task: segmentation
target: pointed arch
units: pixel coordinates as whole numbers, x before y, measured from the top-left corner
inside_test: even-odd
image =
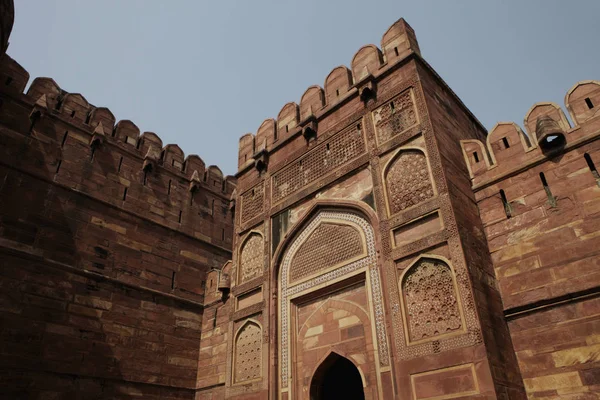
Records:
[[[359,318],[363,324],[368,325],[369,321],[368,312],[360,305],[356,303],[347,300],[337,299],[334,300],[330,298],[324,301],[318,308],[311,313],[303,324],[298,330],[298,337],[303,337],[309,328],[309,324],[308,323],[311,319],[317,312],[322,311],[326,304],[330,306],[330,307],[355,313],[357,309],[360,310],[361,314]]]
[[[278,305],[278,341],[279,379],[282,391],[290,384],[291,361],[290,354],[290,300],[295,296],[313,291],[321,286],[347,279],[360,274],[366,274],[369,280],[370,314],[373,322],[372,326],[373,334],[377,343],[377,355],[378,365],[382,367],[386,366],[390,363],[384,315],[382,284],[377,259],[376,243],[378,243],[373,225],[378,225],[376,215],[373,210],[357,201],[318,200],[294,227],[285,235],[283,240],[278,247],[273,258],[273,280],[278,292],[277,301]],[[323,219],[328,219],[355,222],[364,232],[367,245],[367,256],[332,269],[322,271],[312,279],[299,283],[288,284],[287,278],[291,257],[303,237],[307,235],[311,228],[318,224]]]
[[[317,224],[303,233],[303,237],[298,238],[298,245],[290,255],[290,267],[287,274],[288,284],[298,284],[328,270],[334,269],[367,256],[366,241],[364,232],[358,224],[348,221],[324,218]]]
[[[444,257],[430,254],[421,254],[404,270],[399,279],[400,299],[403,312],[402,313],[407,344],[414,344],[437,339],[442,337],[464,333],[466,329],[463,305],[459,294],[456,274],[450,261]]]
[[[233,366],[232,380],[234,384],[262,379],[262,371],[263,367],[262,362],[262,325],[254,319],[247,319],[236,331],[234,337],[234,345],[232,362]]]
[[[382,170],[382,181],[384,184],[384,194],[387,210],[390,216],[421,203],[422,202],[434,197],[437,193],[434,185],[428,158],[423,150],[418,147],[402,147],[389,160]]]
[[[264,267],[265,249],[265,238],[262,232],[255,230],[250,230],[243,239],[239,247],[236,278],[236,285],[247,282],[261,275]]]
[[[540,117],[547,116],[555,120],[562,129],[566,132],[570,130],[571,128],[570,124],[565,115],[561,107],[557,104],[553,102],[537,102],[529,109],[524,118],[524,126],[528,136],[532,139],[530,144],[532,148],[537,146],[538,140],[536,129],[537,121]]]
[[[257,230],[251,230],[243,239],[239,247],[238,260],[238,270],[236,274],[236,284],[238,285],[262,275],[264,264],[264,237],[263,233]]]
[[[350,392],[354,392],[355,398],[365,398],[364,393],[364,389],[366,386],[366,382],[364,374],[360,367],[352,359],[341,354],[342,351],[337,350],[335,351],[330,351],[323,357],[319,361],[311,375],[310,388],[309,390],[311,399],[324,400],[327,396],[321,393],[323,382],[326,378],[327,373],[338,364],[346,365],[346,370],[344,376],[349,387],[345,388]],[[356,379],[352,375],[355,371],[356,377],[360,377],[360,385],[357,385]]]
[[[349,211],[353,211],[358,213],[365,217],[372,226],[377,227],[379,224],[378,218],[374,210],[369,207],[362,202],[358,201],[342,199],[320,199],[316,201],[294,225],[290,227],[277,246],[272,258],[272,264],[276,267],[272,269],[272,279],[276,282],[279,278],[279,269],[282,259],[290,245],[312,218],[318,213],[324,210]]]
[[[600,81],[592,80],[585,80],[577,83],[569,90],[565,96],[564,102],[567,109],[575,126],[579,126],[584,122],[599,115],[598,110],[600,110]]]

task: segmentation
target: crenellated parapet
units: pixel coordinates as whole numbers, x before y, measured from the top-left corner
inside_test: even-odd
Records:
[[[499,122],[488,133],[486,143],[476,140],[462,140],[461,143],[465,160],[475,189],[481,188],[546,160],[552,159],[564,151],[587,142],[600,135],[600,81],[581,81],[572,87],[565,96],[565,105],[573,122],[573,127],[560,106],[551,102],[538,102],[529,109],[524,118],[525,132],[515,122]]]
[[[141,132],[139,127],[130,120],[117,120],[109,108],[93,106],[82,94],[66,92],[51,78],[35,78],[25,94],[29,73],[9,56],[4,56],[0,70],[0,110],[3,114],[3,122],[6,127],[21,134],[21,142],[33,141],[28,151],[39,150],[39,160],[25,163],[23,159],[9,152],[2,161],[8,165],[21,168],[101,200],[137,213],[154,221],[225,248],[230,246],[229,228],[234,224],[232,216],[228,209],[231,196],[236,186],[236,178],[225,176],[217,166],[209,166],[197,155],[186,155],[177,144],[165,144],[155,132]]]
[[[414,30],[401,18],[387,30],[381,39],[381,49],[372,44],[361,47],[351,60],[351,70],[344,65],[334,68],[325,79],[323,87],[316,85],[309,87],[301,97],[300,103],[291,102],[284,105],[275,119],[271,118],[265,120],[259,127],[256,134],[248,133],[239,139],[238,174],[261,163],[258,158],[275,151],[279,151],[295,138],[303,136],[307,144],[317,137],[319,132],[319,121],[353,99],[358,98],[365,103],[376,96],[378,78],[386,74],[389,70],[412,54],[420,54]]]

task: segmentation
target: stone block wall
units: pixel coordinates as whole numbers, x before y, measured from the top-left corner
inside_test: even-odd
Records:
[[[268,392],[284,398],[308,398],[315,370],[330,351],[347,358],[363,373],[366,398],[524,398],[524,389],[510,339],[469,176],[469,170],[462,162],[461,139],[484,140],[485,130],[435,72],[422,60],[413,30],[401,19],[384,34],[381,49],[371,45],[362,47],[352,60],[352,68],[337,67],[326,77],[324,88],[312,85],[301,98],[300,104],[287,103],[276,118],[263,121],[256,134],[245,134],[240,140],[236,224],[232,274],[233,308],[231,312],[228,372],[224,382],[226,398],[264,398]],[[268,358],[262,357],[261,374],[243,383],[236,382],[236,328],[255,320],[266,337],[256,351],[268,352]],[[368,351],[357,356],[350,337],[344,337],[334,314],[343,312],[332,306],[317,308],[344,296],[343,289],[352,283],[365,288],[365,295],[348,302],[364,311],[364,325],[373,331],[358,338]],[[366,252],[362,256],[345,222],[358,216],[366,221]],[[305,330],[300,320],[310,307],[317,307]],[[429,304],[430,298],[446,298],[444,305]],[[361,276],[360,259],[370,265]],[[444,384],[455,376],[463,385]],[[370,247],[377,256],[369,261]],[[343,271],[360,271],[346,276]]]
[[[0,338],[0,373],[4,395],[14,398],[105,398],[193,399],[204,374],[200,347],[208,273],[231,258],[233,214],[228,204],[235,187],[235,178],[223,176],[216,166],[205,167],[199,156],[185,156],[176,145],[163,146],[159,137],[152,133],[139,134],[139,130],[131,121],[116,122],[109,109],[92,106],[80,95],[65,92],[50,79],[37,77],[24,95],[29,74],[7,55],[2,58],[0,72],[0,258]]]
[[[464,154],[472,176],[473,188],[503,302],[504,314],[508,320],[515,351],[529,396],[553,399],[576,398],[593,398],[598,389],[598,361],[595,337],[599,331],[600,321],[596,304],[600,286],[600,271],[598,267],[600,181],[596,166],[600,159],[600,126],[599,109],[600,83],[584,80],[568,91],[565,101],[573,126],[558,105],[551,103],[537,103],[527,113],[524,122],[527,135],[514,123],[500,123],[488,134],[486,143],[463,141]],[[550,134],[544,125],[552,127]],[[553,137],[550,143],[546,142],[548,136]]]
[[[500,122],[488,133],[422,57],[413,29],[401,18],[384,33],[380,48],[371,44],[358,49],[349,66],[334,67],[321,86],[310,86],[297,103],[286,103],[277,115],[240,139],[237,180],[172,144],[165,145],[155,132],[143,132],[130,120],[117,121],[109,109],[92,105],[81,94],[65,92],[51,78],[37,78],[28,87],[29,73],[4,53],[13,18],[13,1],[0,1],[0,115],[0,383],[3,398],[291,399],[315,397],[331,364],[343,358],[360,379],[366,399],[410,399],[497,398],[592,399],[600,390],[598,232],[600,181],[597,165],[600,161],[600,82],[581,81],[564,98],[570,121],[556,103],[537,102],[525,115],[524,130],[512,122]]]

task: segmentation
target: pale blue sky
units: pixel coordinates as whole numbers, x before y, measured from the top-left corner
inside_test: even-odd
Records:
[[[363,44],[374,43],[379,45],[381,36],[393,22],[402,16],[415,29],[422,54],[488,129],[498,121],[513,120],[520,124],[529,107],[537,101],[554,101],[562,105],[565,92],[578,80],[600,79],[600,23],[600,0],[565,0],[489,1],[472,0],[404,1],[307,0],[297,1],[103,0],[17,0],[15,24],[8,53],[25,67],[32,76],[52,76],[65,91],[82,93],[93,105],[109,107],[118,119],[131,119],[144,131],[155,131],[166,143],[177,143],[188,154],[197,153],[209,164],[216,164],[228,175],[236,172],[238,139],[245,133],[254,132],[265,118],[275,117],[286,102],[298,100],[308,86],[322,83],[330,70],[340,64],[349,65],[353,55]]]

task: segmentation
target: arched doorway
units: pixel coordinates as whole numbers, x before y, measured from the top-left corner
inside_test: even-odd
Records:
[[[355,400],[365,400],[361,375],[355,365],[347,359],[335,353],[331,353],[321,364],[316,370],[311,382],[310,395],[310,400],[330,400],[334,399]]]

